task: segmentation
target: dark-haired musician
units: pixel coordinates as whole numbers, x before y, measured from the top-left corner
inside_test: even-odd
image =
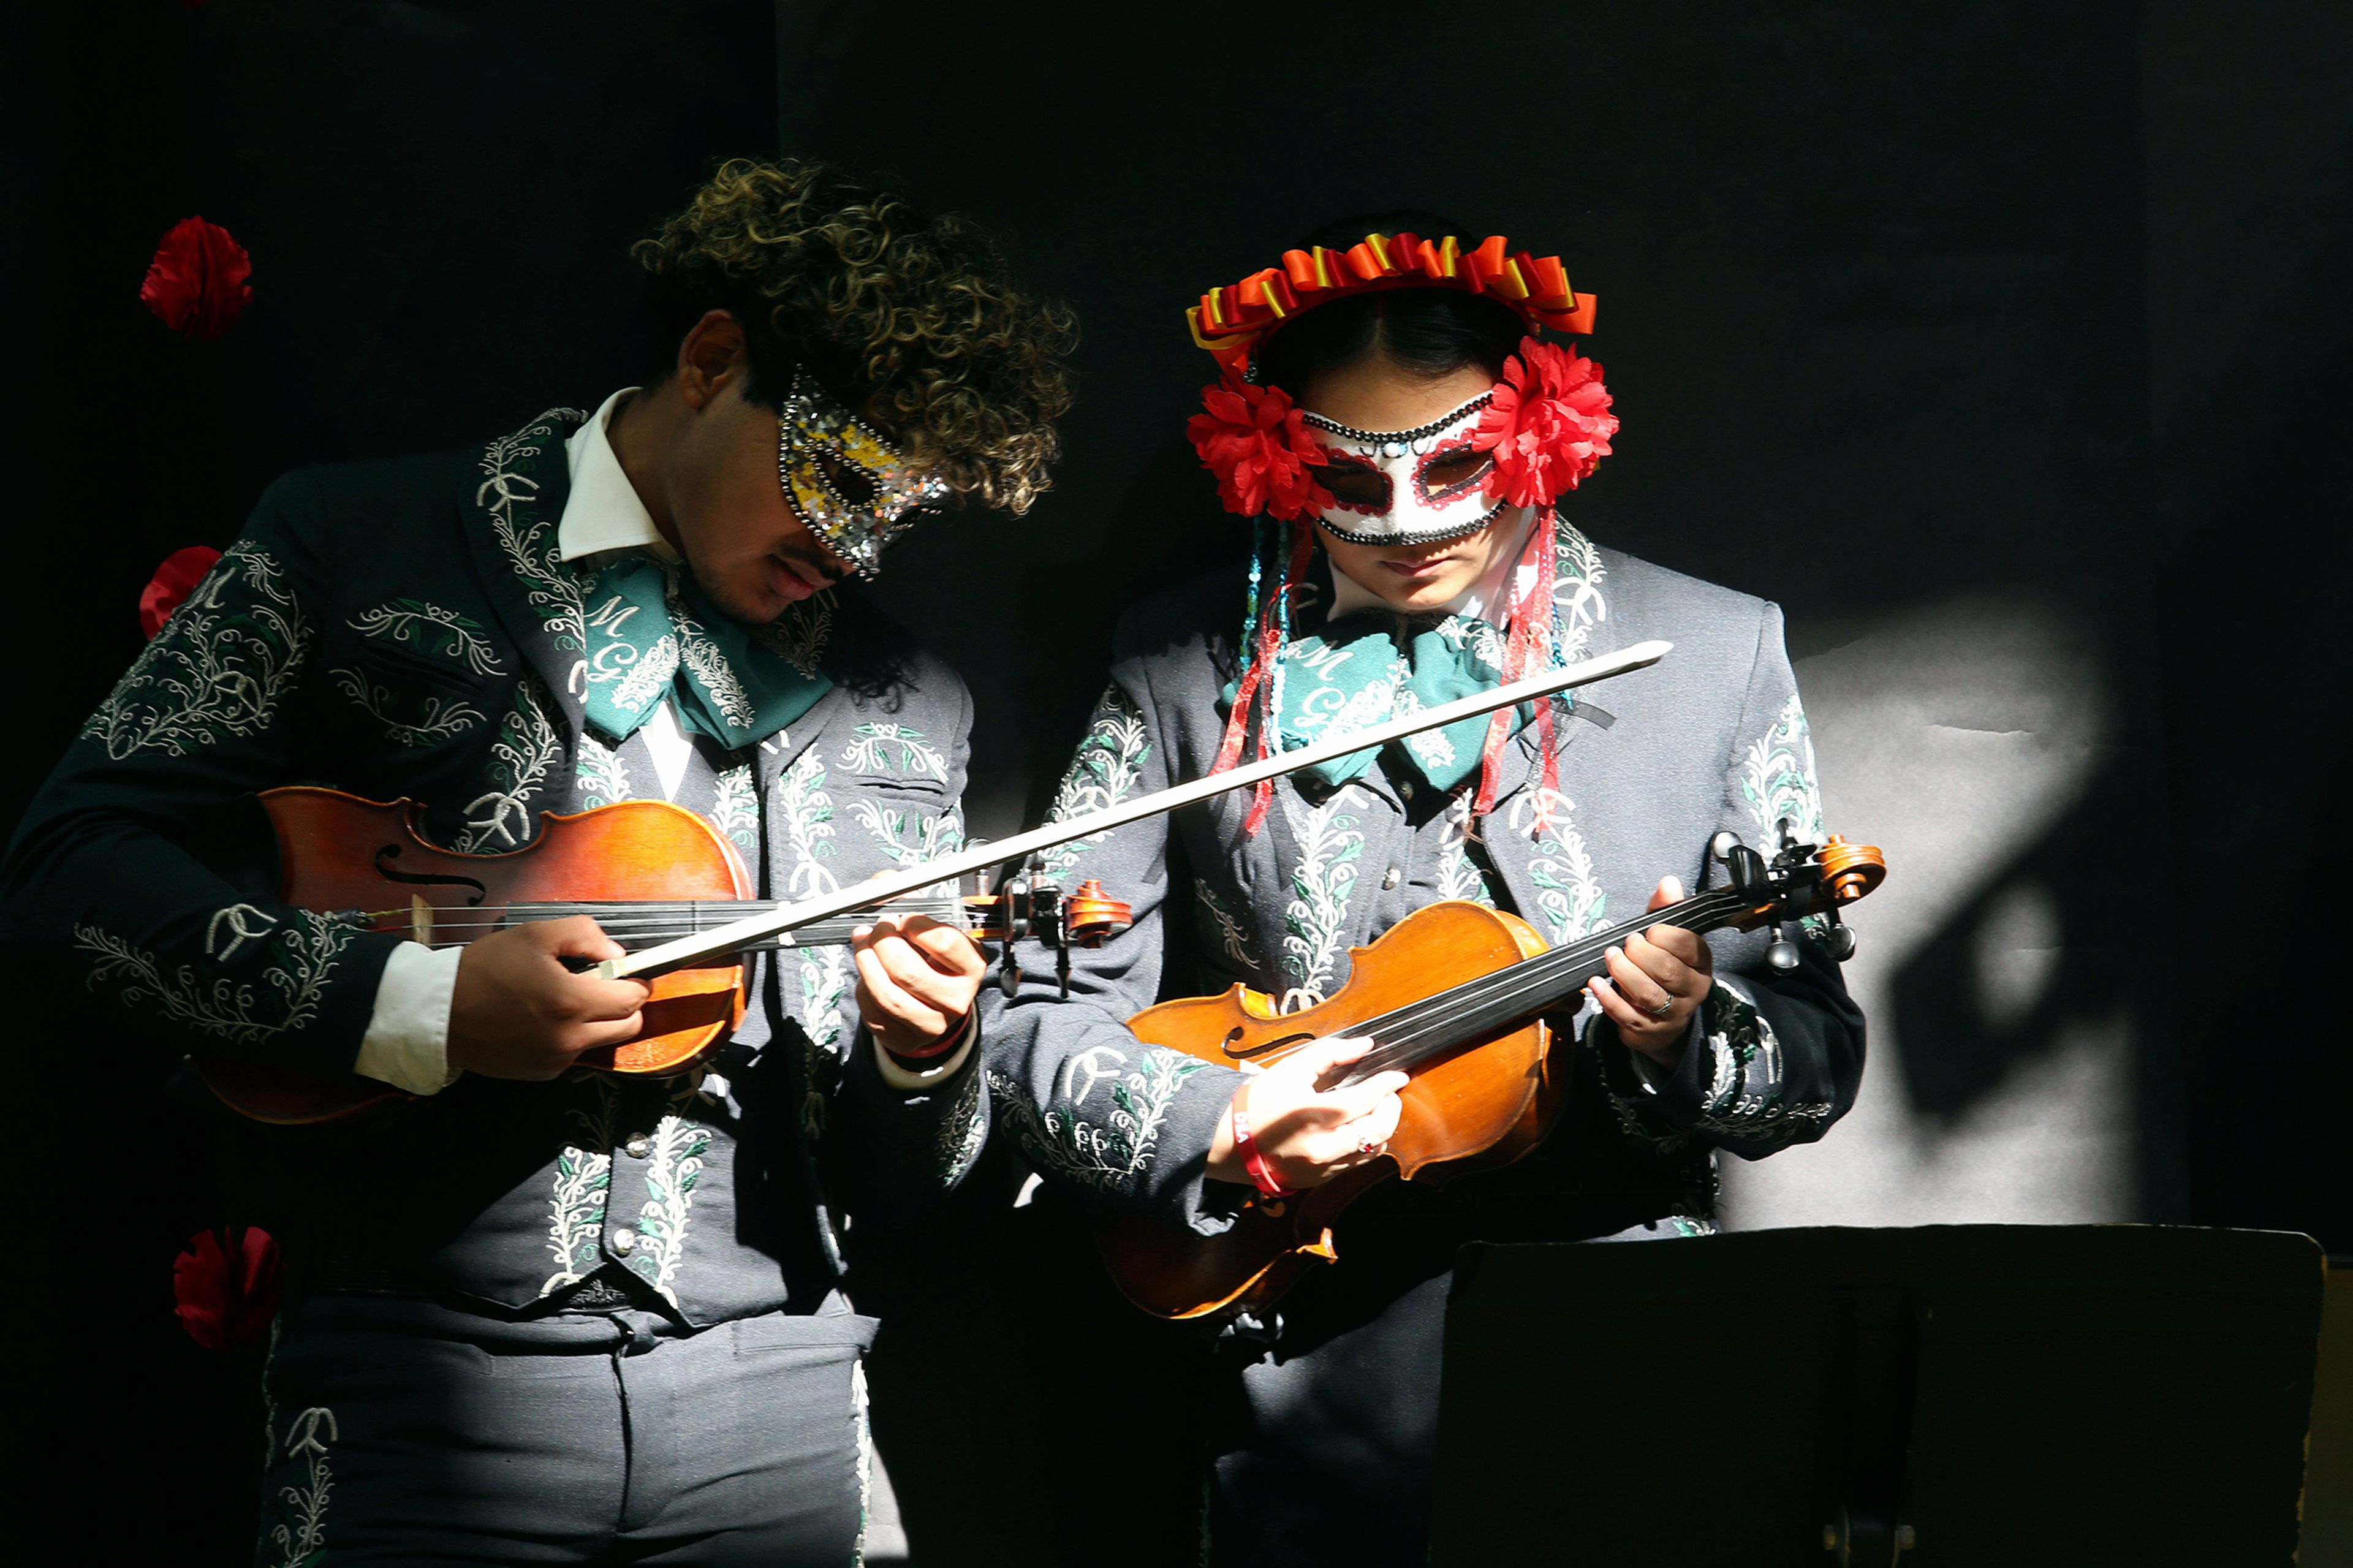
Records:
[[[1618,426],[1597,367],[1565,341],[1591,330],[1592,297],[1574,294],[1557,259],[1456,241],[1439,221],[1407,215],[1335,226],[1276,267],[1203,299],[1194,332],[1226,370],[1191,430],[1229,510],[1261,520],[1254,559],[1142,604],[1118,632],[1110,682],[1056,803],[1066,816],[1651,637],[1675,644],[1662,663],[1606,681],[1549,713],[1466,722],[1113,831],[1049,858],[1134,906],[1134,929],[1079,961],[1067,1003],[1038,955],[1020,995],[989,1010],[985,1053],[998,1112],[1048,1182],[1206,1234],[1222,1228],[1251,1188],[1274,1196],[1379,1160],[1398,1115],[1399,1072],[1326,1088],[1365,1042],[1331,1039],[1251,1076],[1141,1042],[1124,1026],[1181,962],[1202,994],[1239,983],[1290,1010],[1327,998],[1349,978],[1352,952],[1435,900],[1471,900],[1515,911],[1555,945],[1684,896],[1722,829],[1770,850],[1782,829],[1821,839],[1810,746],[1774,605],[1600,547],[1562,517],[1557,503],[1608,452]],[[1766,933],[1709,937],[1656,925],[1613,952],[1574,1020],[1577,1072],[1560,1123],[1533,1157],[1435,1190],[1388,1182],[1345,1213],[1338,1257],[1220,1347],[1236,1376],[1211,1497],[1213,1556],[1251,1565],[1423,1562],[1442,1317],[1454,1252],[1464,1240],[1674,1237],[1709,1229],[1717,1151],[1754,1158],[1820,1135],[1852,1103],[1862,1062],[1862,1024],[1830,957],[1810,940],[1786,973],[1765,963]]]
[[[256,1220],[284,1239],[291,1279],[268,1368],[270,1454],[259,1563],[850,1563],[863,1525],[861,1350],[874,1329],[839,1291],[840,1204],[907,1202],[956,1182],[987,1131],[971,1033],[979,958],[963,934],[916,916],[878,919],[854,947],[804,947],[757,959],[743,1028],[690,1077],[649,1079],[574,1069],[579,1053],[633,1035],[646,988],[566,965],[621,952],[588,917],[519,924],[463,947],[434,948],[280,901],[272,875],[237,876],[259,790],[301,783],[420,805],[431,840],[489,855],[533,845],[549,814],[652,798],[691,808],[730,839],[767,899],[857,882],[958,842],[970,700],[955,673],[864,605],[851,585],[921,514],[963,497],[1018,513],[1044,484],[1066,395],[1067,316],[1016,290],[986,240],[818,164],[734,162],[637,249],[666,311],[671,353],[652,382],[458,452],[290,474],[87,725],[23,822],[6,864],[6,898],[22,959],[70,976],[92,1027],[412,1097],[350,1125],[237,1136]]]

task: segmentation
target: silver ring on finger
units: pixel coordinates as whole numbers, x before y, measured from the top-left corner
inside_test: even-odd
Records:
[[[1655,1019],[1663,1019],[1670,1016],[1673,1008],[1676,998],[1672,993],[1664,996],[1660,1004],[1653,1007],[1646,1007],[1642,1009],[1647,1015]]]

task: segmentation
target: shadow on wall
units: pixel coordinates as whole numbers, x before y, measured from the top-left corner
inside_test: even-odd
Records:
[[[1953,602],[1867,628],[1799,663],[1833,828],[1887,850],[1890,879],[1852,918],[1862,942],[1847,976],[1872,1022],[1872,1063],[1854,1112],[1830,1139],[1752,1166],[1726,1161],[1727,1215],[1737,1226],[1971,1220],[2049,1222],[2180,1218],[2173,974],[2162,958],[2171,889],[2157,749],[2129,709],[2111,638],[2078,608],[1989,598]]]

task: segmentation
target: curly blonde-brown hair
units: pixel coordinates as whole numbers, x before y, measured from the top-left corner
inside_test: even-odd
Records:
[[[1053,424],[1071,402],[1064,357],[1075,342],[1075,318],[1065,306],[1034,300],[1015,289],[993,244],[956,216],[929,217],[901,198],[859,183],[826,162],[788,159],[771,163],[736,158],[723,164],[686,206],[631,251],[652,276],[672,345],[709,309],[727,309],[745,329],[752,363],[748,393],[774,405],[787,393],[794,366],[804,366],[844,401],[885,423],[903,450],[939,475],[955,493],[1018,514],[1050,483],[1046,466],[1060,455]]]

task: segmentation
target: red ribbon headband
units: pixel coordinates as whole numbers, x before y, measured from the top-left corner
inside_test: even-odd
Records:
[[[1212,289],[1187,311],[1195,343],[1237,372],[1246,365],[1255,344],[1267,331],[1300,311],[1350,295],[1403,287],[1449,287],[1485,295],[1515,309],[1532,326],[1583,335],[1592,331],[1597,297],[1574,293],[1559,257],[1535,258],[1524,250],[1508,253],[1504,237],[1490,237],[1474,250],[1462,250],[1454,236],[1430,241],[1407,231],[1394,236],[1371,235],[1343,252],[1322,247],[1285,251],[1280,267],[1262,269],[1230,286]]]

